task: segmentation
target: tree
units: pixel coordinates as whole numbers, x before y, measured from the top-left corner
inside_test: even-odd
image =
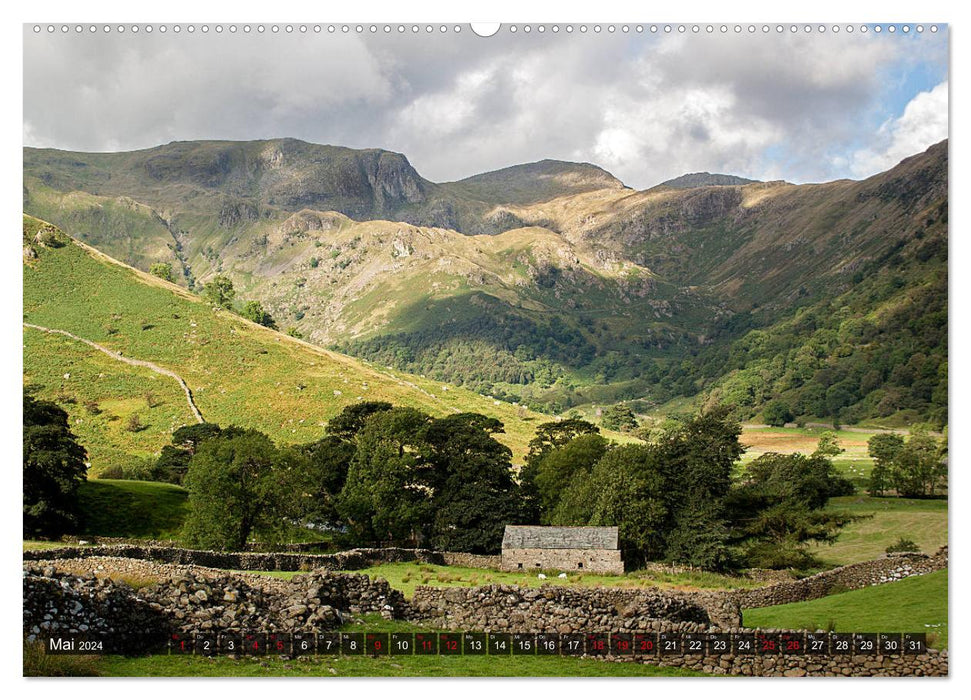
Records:
[[[632,567],[663,556],[670,512],[667,505],[666,480],[659,450],[655,447],[640,445],[623,445],[607,452],[594,468],[586,487],[574,485],[589,494],[591,507],[590,519],[587,524],[597,526],[617,526],[625,561]]]
[[[220,426],[214,423],[204,422],[183,426],[175,430],[172,435],[172,444],[193,454],[203,442],[212,438],[219,436],[222,432]]]
[[[548,452],[538,464],[534,481],[539,499],[540,519],[544,524],[566,524],[558,521],[556,511],[561,497],[571,483],[578,478],[582,480],[588,477],[594,466],[606,453],[609,445],[608,441],[597,433],[587,433],[578,436],[569,442]]]
[[[358,543],[403,543],[418,545],[422,542],[432,518],[428,487],[429,466],[423,455],[423,431],[432,418],[412,408],[395,407],[390,410],[380,411],[367,418],[356,436],[356,450],[349,466],[346,482],[337,501],[337,511]]]
[[[343,408],[341,412],[327,423],[326,432],[330,435],[346,441],[352,440],[363,427],[368,418],[376,413],[393,409],[392,404],[382,401],[366,401],[349,405]]]
[[[868,454],[875,461],[870,477],[868,491],[871,496],[883,496],[886,490],[891,488],[891,474],[894,461],[904,444],[904,438],[900,435],[892,433],[874,434],[868,441]]]
[[[564,445],[580,435],[594,433],[599,433],[599,428],[585,420],[573,418],[545,423],[538,425],[535,435],[529,444],[529,450],[519,476],[524,504],[523,518],[526,523],[538,523],[540,515],[539,497],[535,481],[539,462],[554,448]]]
[[[153,478],[167,483],[182,484],[188,469],[191,458],[202,442],[222,434],[222,430],[218,425],[211,423],[200,423],[181,427],[173,432],[171,444],[163,446],[153,468]]]
[[[726,499],[726,511],[732,530],[732,537],[742,551],[742,559],[746,565],[764,568],[807,567],[816,562],[807,548],[810,542],[832,542],[845,524],[853,520],[853,516],[825,509],[831,493],[839,487],[833,485],[841,479],[828,456],[817,451],[812,455],[766,453],[749,464],[745,480],[733,489]]]
[[[352,442],[333,435],[328,435],[315,442],[300,447],[306,458],[307,469],[302,478],[300,491],[304,501],[299,510],[302,517],[315,524],[336,524],[339,519],[337,500],[346,482],[349,464],[355,453],[355,446]]]
[[[164,445],[161,450],[152,470],[153,479],[169,483],[181,485],[187,472],[192,455],[188,451],[179,449],[171,445]]]
[[[891,483],[901,496],[919,498],[933,495],[947,475],[947,463],[942,446],[935,438],[921,430],[915,430],[911,436],[893,458],[891,473]]]
[[[425,456],[432,469],[429,480],[434,518],[431,540],[433,546],[440,549],[488,554],[500,551],[505,525],[520,522],[522,505],[520,489],[513,478],[510,449],[498,441],[493,435],[503,432],[503,424],[496,419],[473,413],[461,413],[434,420],[424,429]]]
[[[276,323],[272,316],[265,310],[259,301],[247,301],[240,314],[244,318],[258,324],[272,329],[276,329]]]
[[[601,423],[604,428],[610,430],[616,430],[626,432],[630,432],[637,429],[638,425],[635,414],[629,406],[622,404],[617,404],[604,409],[602,414]]]
[[[269,541],[275,541],[286,527],[287,519],[292,513],[292,487],[295,475],[306,468],[300,464],[300,454],[293,450],[278,450],[267,436],[257,431],[237,429],[204,441],[191,458],[184,482],[189,492],[189,511],[185,526],[185,539],[193,546],[224,550],[241,550],[252,535],[257,533]]]
[[[768,425],[780,427],[793,420],[794,416],[788,404],[780,399],[775,399],[766,403],[763,409],[763,418]]]
[[[223,275],[217,275],[209,282],[204,285],[203,292],[203,297],[215,306],[224,308],[229,306],[235,297],[235,291],[231,280],[227,277]]]
[[[69,428],[67,412],[51,402],[38,400],[25,391],[23,395],[23,522],[24,536],[56,536],[72,530],[78,525],[79,519],[77,491],[79,486],[86,478],[86,452]]]
[[[151,265],[149,271],[152,275],[169,282],[174,282],[173,268],[170,262],[156,262]]]

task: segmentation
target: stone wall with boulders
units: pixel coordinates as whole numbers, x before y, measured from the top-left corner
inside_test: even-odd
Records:
[[[382,564],[398,562],[416,562],[429,564],[467,566],[477,568],[498,568],[499,557],[420,549],[392,548],[358,548],[330,554],[315,554],[288,552],[225,552],[206,550],[196,550],[165,546],[120,544],[116,545],[82,546],[23,551],[23,560],[30,561],[61,559],[80,559],[94,557],[118,557],[147,560],[173,564],[194,565],[212,568],[254,571],[307,571],[322,568],[338,571],[363,569]]]
[[[361,614],[377,613],[388,619],[406,619],[426,627],[473,631],[588,633],[632,632],[685,633],[722,632],[751,633],[755,630],[741,628],[740,609],[734,596],[716,592],[674,592],[655,589],[575,588],[547,585],[537,588],[497,585],[468,588],[418,587],[411,602],[381,579],[372,580],[366,575],[321,570],[285,579],[208,570],[199,567],[139,562],[138,575],[157,574],[153,583],[138,588],[89,573],[80,575],[62,570],[63,561],[24,564],[24,636],[31,640],[61,633],[125,635],[137,640],[140,633],[210,634],[214,632],[307,632],[333,629]],[[948,653],[931,650],[918,656],[882,655],[809,656],[805,655],[667,655],[604,657],[605,661],[643,662],[694,669],[705,673],[753,676],[940,676],[948,674]],[[88,558],[104,574],[124,568],[115,560]],[[788,630],[762,630],[769,633],[792,632]]]
[[[663,666],[689,669],[709,674],[755,677],[942,677],[948,675],[948,652],[929,649],[926,653],[918,655],[838,655],[820,656],[776,654],[770,655],[735,654],[666,656],[662,655],[646,656],[641,655],[609,657],[605,660],[619,662],[644,662]]]
[[[732,627],[741,625],[741,613],[734,601],[719,593],[676,593],[657,589],[575,588],[557,585],[546,585],[536,588],[494,584],[470,588],[418,586],[410,602],[410,619],[445,629],[464,629],[489,632],[576,633],[654,631],[696,632],[707,630],[709,626]]]
[[[225,631],[282,632],[329,630],[337,628],[348,618],[375,612],[390,620],[403,617],[409,612],[404,596],[382,579],[373,580],[364,574],[349,574],[322,570],[293,577],[290,581],[272,580],[265,582],[227,572],[209,571],[193,567],[186,570],[161,576],[158,581],[135,590],[126,583],[95,575],[68,573],[58,569],[53,562],[40,566],[26,566],[23,573],[24,605],[23,612],[24,634],[30,640],[56,633],[120,634],[177,632],[191,634]]]
[[[912,576],[929,573],[948,568],[948,549],[945,545],[933,555],[918,553],[890,554],[879,559],[840,567],[797,580],[731,593],[742,609],[758,608],[816,599],[838,592],[891,582]]]

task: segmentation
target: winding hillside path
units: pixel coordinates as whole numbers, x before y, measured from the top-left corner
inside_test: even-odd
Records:
[[[105,354],[114,359],[130,365],[147,368],[159,374],[175,379],[184,391],[190,409],[199,423],[205,423],[204,419],[200,411],[194,402],[192,392],[184,380],[174,372],[151,362],[130,358],[99,344],[64,330],[48,328],[43,326],[24,322],[22,326],[49,333],[55,333],[83,343]]]

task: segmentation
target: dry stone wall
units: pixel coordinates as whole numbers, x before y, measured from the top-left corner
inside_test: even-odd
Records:
[[[733,597],[744,610],[816,599],[844,590],[852,590],[895,581],[944,569],[948,567],[948,550],[946,545],[933,555],[914,553],[891,554],[879,559],[840,567],[798,580],[732,593]]]
[[[381,564],[396,562],[417,562],[431,564],[497,568],[500,558],[461,553],[441,552],[433,550],[396,548],[355,549],[329,554],[313,554],[282,552],[269,553],[249,552],[224,552],[205,550],[194,550],[164,546],[122,544],[118,545],[68,547],[25,551],[23,557],[25,561],[60,559],[80,559],[92,557],[120,557],[147,560],[175,564],[194,565],[212,568],[257,571],[306,571],[323,568],[337,571],[362,569]]]
[[[664,631],[694,632],[707,630],[712,624],[741,625],[741,615],[737,605],[727,597],[715,594],[677,594],[656,589],[572,588],[556,585],[547,585],[535,588],[496,584],[470,588],[444,588],[418,586],[410,604],[410,618],[434,627],[492,632],[557,633]]]
[[[56,633],[90,633],[127,635],[147,632],[192,634],[226,631],[287,632],[335,629],[347,619],[375,612],[389,619],[401,618],[409,612],[404,596],[382,579],[371,580],[367,575],[339,573],[323,570],[293,577],[290,581],[259,585],[252,579],[225,572],[212,572],[194,568],[163,577],[156,583],[135,590],[125,583],[88,574],[81,575],[63,572],[52,565],[24,567],[24,598],[23,619],[25,636],[30,640]]]
[[[609,657],[608,660],[619,662],[646,662],[663,666],[684,668],[714,675],[773,677],[937,677],[948,675],[948,652],[930,649],[923,655],[845,655],[823,656],[788,655],[743,655],[739,654],[709,655]]]

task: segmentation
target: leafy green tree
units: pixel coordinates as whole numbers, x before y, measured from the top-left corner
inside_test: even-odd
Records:
[[[67,413],[54,403],[36,399],[24,390],[23,397],[23,524],[24,536],[57,536],[73,530],[78,524],[79,518],[77,493],[79,485],[86,479],[86,452],[69,428]]]
[[[232,430],[202,442],[192,457],[184,482],[189,492],[189,511],[185,526],[185,539],[193,546],[224,550],[241,550],[252,535],[256,534],[267,541],[277,541],[292,514],[294,477],[307,470],[302,457],[296,450],[278,450],[267,436],[255,430]]]
[[[337,524],[339,517],[337,509],[337,500],[346,482],[349,464],[355,453],[355,445],[350,441],[331,435],[327,435],[315,442],[300,447],[307,459],[307,471],[302,475],[300,492],[304,502],[300,509],[301,517],[311,522],[321,524]]]
[[[244,318],[258,324],[272,329],[276,329],[276,323],[272,316],[267,312],[259,301],[247,301],[239,314]]]
[[[481,553],[495,553],[500,550],[505,525],[520,522],[522,505],[520,489],[513,478],[510,450],[493,436],[504,431],[502,423],[493,418],[471,413],[461,413],[434,420],[424,429],[425,455],[432,468],[429,484],[432,490],[433,530],[431,539],[433,546],[440,549]]]
[[[636,430],[638,426],[638,422],[634,413],[630,406],[623,404],[616,404],[603,410],[601,418],[601,424],[605,429],[626,432],[630,432]]]
[[[589,525],[602,526],[617,526],[625,561],[629,566],[638,566],[646,561],[663,558],[670,514],[667,503],[665,469],[658,449],[642,445],[623,445],[607,452],[596,465],[589,479],[590,488],[586,492],[593,497]]]
[[[904,439],[901,435],[892,433],[874,434],[868,441],[868,454],[875,461],[870,477],[868,491],[871,496],[883,496],[886,490],[891,489],[891,475],[894,461],[904,445]]]
[[[343,408],[341,412],[327,423],[326,432],[330,435],[343,440],[352,440],[363,427],[368,418],[376,413],[393,409],[392,404],[382,401],[366,401],[349,405]]]
[[[173,446],[186,450],[192,455],[202,443],[209,439],[219,436],[223,432],[218,424],[205,422],[183,426],[174,431],[171,440]],[[237,428],[230,428],[230,430],[240,430]]]
[[[188,469],[192,454],[188,450],[180,449],[171,445],[164,445],[161,450],[159,456],[155,461],[154,468],[152,474],[154,479],[174,484],[182,484]]]
[[[222,434],[222,430],[218,425],[211,423],[199,423],[181,427],[173,432],[171,445],[163,446],[153,468],[153,478],[162,481],[175,484],[182,484],[186,475],[191,458],[202,442]],[[230,430],[240,430],[235,428]]]
[[[599,428],[588,421],[576,418],[570,418],[559,421],[552,421],[538,425],[535,435],[528,445],[529,449],[519,475],[523,498],[523,515],[525,523],[538,523],[541,510],[538,491],[535,481],[539,464],[550,451],[564,445],[580,435],[595,433],[599,433]]]
[[[839,488],[833,484],[841,479],[830,459],[817,451],[814,455],[768,453],[757,458],[748,467],[745,480],[733,489],[726,499],[726,510],[731,527],[733,540],[739,545],[745,565],[766,568],[806,567],[815,563],[807,544],[815,542],[832,542],[838,536],[840,529],[854,518],[847,514],[825,509],[831,493]]]
[[[589,475],[595,464],[607,453],[609,442],[598,433],[587,433],[578,436],[569,442],[548,452],[538,463],[534,481],[539,499],[541,523],[550,524],[565,524],[557,521],[555,513],[561,497],[571,483],[577,478],[582,480]]]
[[[208,301],[215,306],[225,308],[229,307],[235,297],[235,290],[231,280],[227,277],[223,275],[217,275],[209,282],[204,285],[203,290],[203,297]]]
[[[896,491],[902,496],[919,498],[933,495],[943,485],[947,475],[947,463],[941,443],[936,439],[923,431],[915,431],[895,456],[892,462],[891,481]]]
[[[337,501],[337,511],[358,543],[393,543],[421,545],[432,516],[428,487],[430,466],[422,454],[424,429],[432,419],[425,414],[412,408],[395,407],[389,410],[379,411],[367,419],[356,437],[356,452],[350,463],[345,484]]]
[[[788,403],[779,399],[775,399],[766,403],[762,412],[764,420],[768,425],[780,427],[793,420],[794,416]]]
[[[836,431],[824,431],[820,437],[814,454],[830,458],[835,457],[846,451],[840,444]]]
[[[695,502],[680,510],[674,523],[673,528],[666,538],[665,558],[669,561],[714,571],[731,570],[737,563],[730,542],[730,531],[725,521],[720,502],[702,503]]]
[[[156,262],[151,265],[149,271],[152,275],[169,282],[174,282],[173,268],[170,262]]]

